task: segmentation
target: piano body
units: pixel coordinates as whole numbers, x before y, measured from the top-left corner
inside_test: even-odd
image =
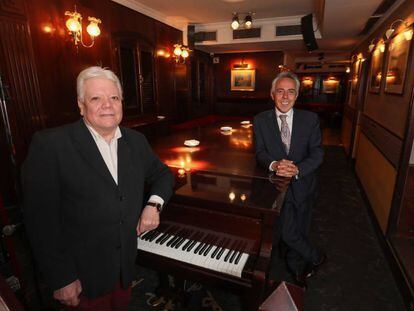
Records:
[[[241,128],[239,122],[228,122],[234,129],[231,135],[223,135],[219,129],[224,124],[217,124],[178,133],[165,138],[154,145],[155,152],[172,168],[176,178],[176,189],[174,195],[162,213],[159,228],[138,238],[138,249],[137,262],[142,265],[187,279],[226,288],[239,293],[245,299],[247,309],[256,311],[261,301],[269,269],[272,246],[272,235],[274,223],[279,212],[287,184],[286,180],[281,181],[282,185],[269,178],[267,172],[256,167],[252,143],[252,127]],[[184,140],[193,138],[202,142],[195,148],[181,147]],[[243,143],[234,144],[235,137]]]

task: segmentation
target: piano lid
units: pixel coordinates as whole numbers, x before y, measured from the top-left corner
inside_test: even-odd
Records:
[[[216,205],[240,208],[248,208],[264,210],[273,210],[278,213],[283,202],[284,196],[289,184],[290,180],[285,178],[276,178],[272,175],[266,179],[262,178],[242,176],[237,175],[204,171],[182,172],[178,173],[178,169],[173,169],[176,177],[176,187],[174,201],[180,200],[178,198],[191,200],[192,204],[196,200],[202,202],[218,203]]]

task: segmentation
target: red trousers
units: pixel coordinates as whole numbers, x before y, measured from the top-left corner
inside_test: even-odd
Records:
[[[127,311],[131,297],[131,286],[126,289],[122,288],[121,284],[119,282],[115,289],[111,292],[105,295],[93,299],[89,299],[81,295],[80,298],[80,304],[76,307],[67,307],[66,310],[71,311]]]

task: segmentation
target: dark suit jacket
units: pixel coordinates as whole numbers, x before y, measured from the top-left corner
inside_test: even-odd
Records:
[[[166,202],[172,194],[173,179],[169,170],[152,151],[144,135],[129,129],[121,128],[122,137],[118,141],[118,186],[114,181],[94,141],[82,119],[75,123],[37,133],[33,137],[28,156],[24,164],[22,174],[24,197],[24,217],[26,227],[36,260],[46,281],[54,290],[62,287],[77,279],[81,281],[84,296],[94,298],[112,290],[121,277],[124,286],[129,285],[134,277],[134,265],[137,249],[136,227],[143,204],[144,183],[150,184],[150,194],[160,195]]]
[[[311,112],[294,109],[293,120],[291,132],[291,140],[289,154],[287,154],[281,139],[280,132],[277,122],[275,110],[273,109],[258,114],[254,119],[254,130],[256,157],[258,164],[268,169],[272,161],[284,159],[292,160],[299,169],[299,175],[297,180],[293,179],[290,189],[293,199],[299,204],[314,194],[316,186],[315,171],[319,167],[323,160],[323,152],[319,122],[318,116]]]

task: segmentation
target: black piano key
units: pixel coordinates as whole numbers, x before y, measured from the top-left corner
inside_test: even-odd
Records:
[[[184,244],[182,248],[183,251],[185,251],[193,241],[194,240],[189,239],[187,242],[187,243]]]
[[[152,231],[148,231],[143,234],[142,233],[140,237],[141,239],[142,240],[143,240],[149,235],[153,232]]]
[[[158,231],[156,231],[158,232],[150,237],[152,238],[149,238],[150,243],[151,242],[162,234],[162,232]]]
[[[187,249],[187,252],[191,251],[191,249],[195,246],[198,241],[194,240],[192,242]]]
[[[166,235],[165,237],[161,239],[159,244],[162,245],[171,238],[172,238],[172,235],[170,234],[166,234]]]
[[[200,242],[198,246],[195,248],[194,252],[195,254],[198,253],[198,252],[203,246],[204,245],[206,244],[202,242]]]
[[[222,246],[220,250],[218,253],[216,258],[219,260],[225,250],[224,246],[223,248]]]
[[[213,252],[212,253],[211,258],[212,258],[216,257],[218,250],[219,252],[220,246],[216,246]]]
[[[159,231],[155,230],[154,230],[152,231],[151,232],[151,233],[145,236],[144,239],[148,241],[150,241],[154,236],[158,235]]]
[[[238,264],[241,257],[243,253],[241,250],[240,250],[235,260],[234,264],[237,265]]]
[[[172,248],[172,244],[177,240],[180,239],[180,236],[176,235],[174,237],[167,242],[166,246],[169,247],[171,246]]]
[[[238,243],[235,243],[234,251],[229,260],[230,263],[233,263],[234,259],[238,256],[237,255],[241,250],[243,245],[243,241],[239,241]]]
[[[202,255],[207,247],[211,245],[206,243],[205,243],[203,247],[199,250],[198,254],[201,255]]]
[[[176,242],[178,243],[175,243],[174,248],[177,249],[179,248],[186,239],[187,238],[183,237],[181,239]]]
[[[210,244],[205,251],[204,250],[203,256],[207,256],[210,251],[213,247],[213,244]]]
[[[158,244],[162,241],[160,240],[163,240],[166,236],[170,235],[168,233],[164,232],[161,236],[157,238],[155,243]]]
[[[225,256],[224,261],[227,262],[234,250],[233,249],[229,249]]]
[[[234,250],[234,251],[229,260],[230,263],[234,263],[233,262],[237,255],[240,251]]]

